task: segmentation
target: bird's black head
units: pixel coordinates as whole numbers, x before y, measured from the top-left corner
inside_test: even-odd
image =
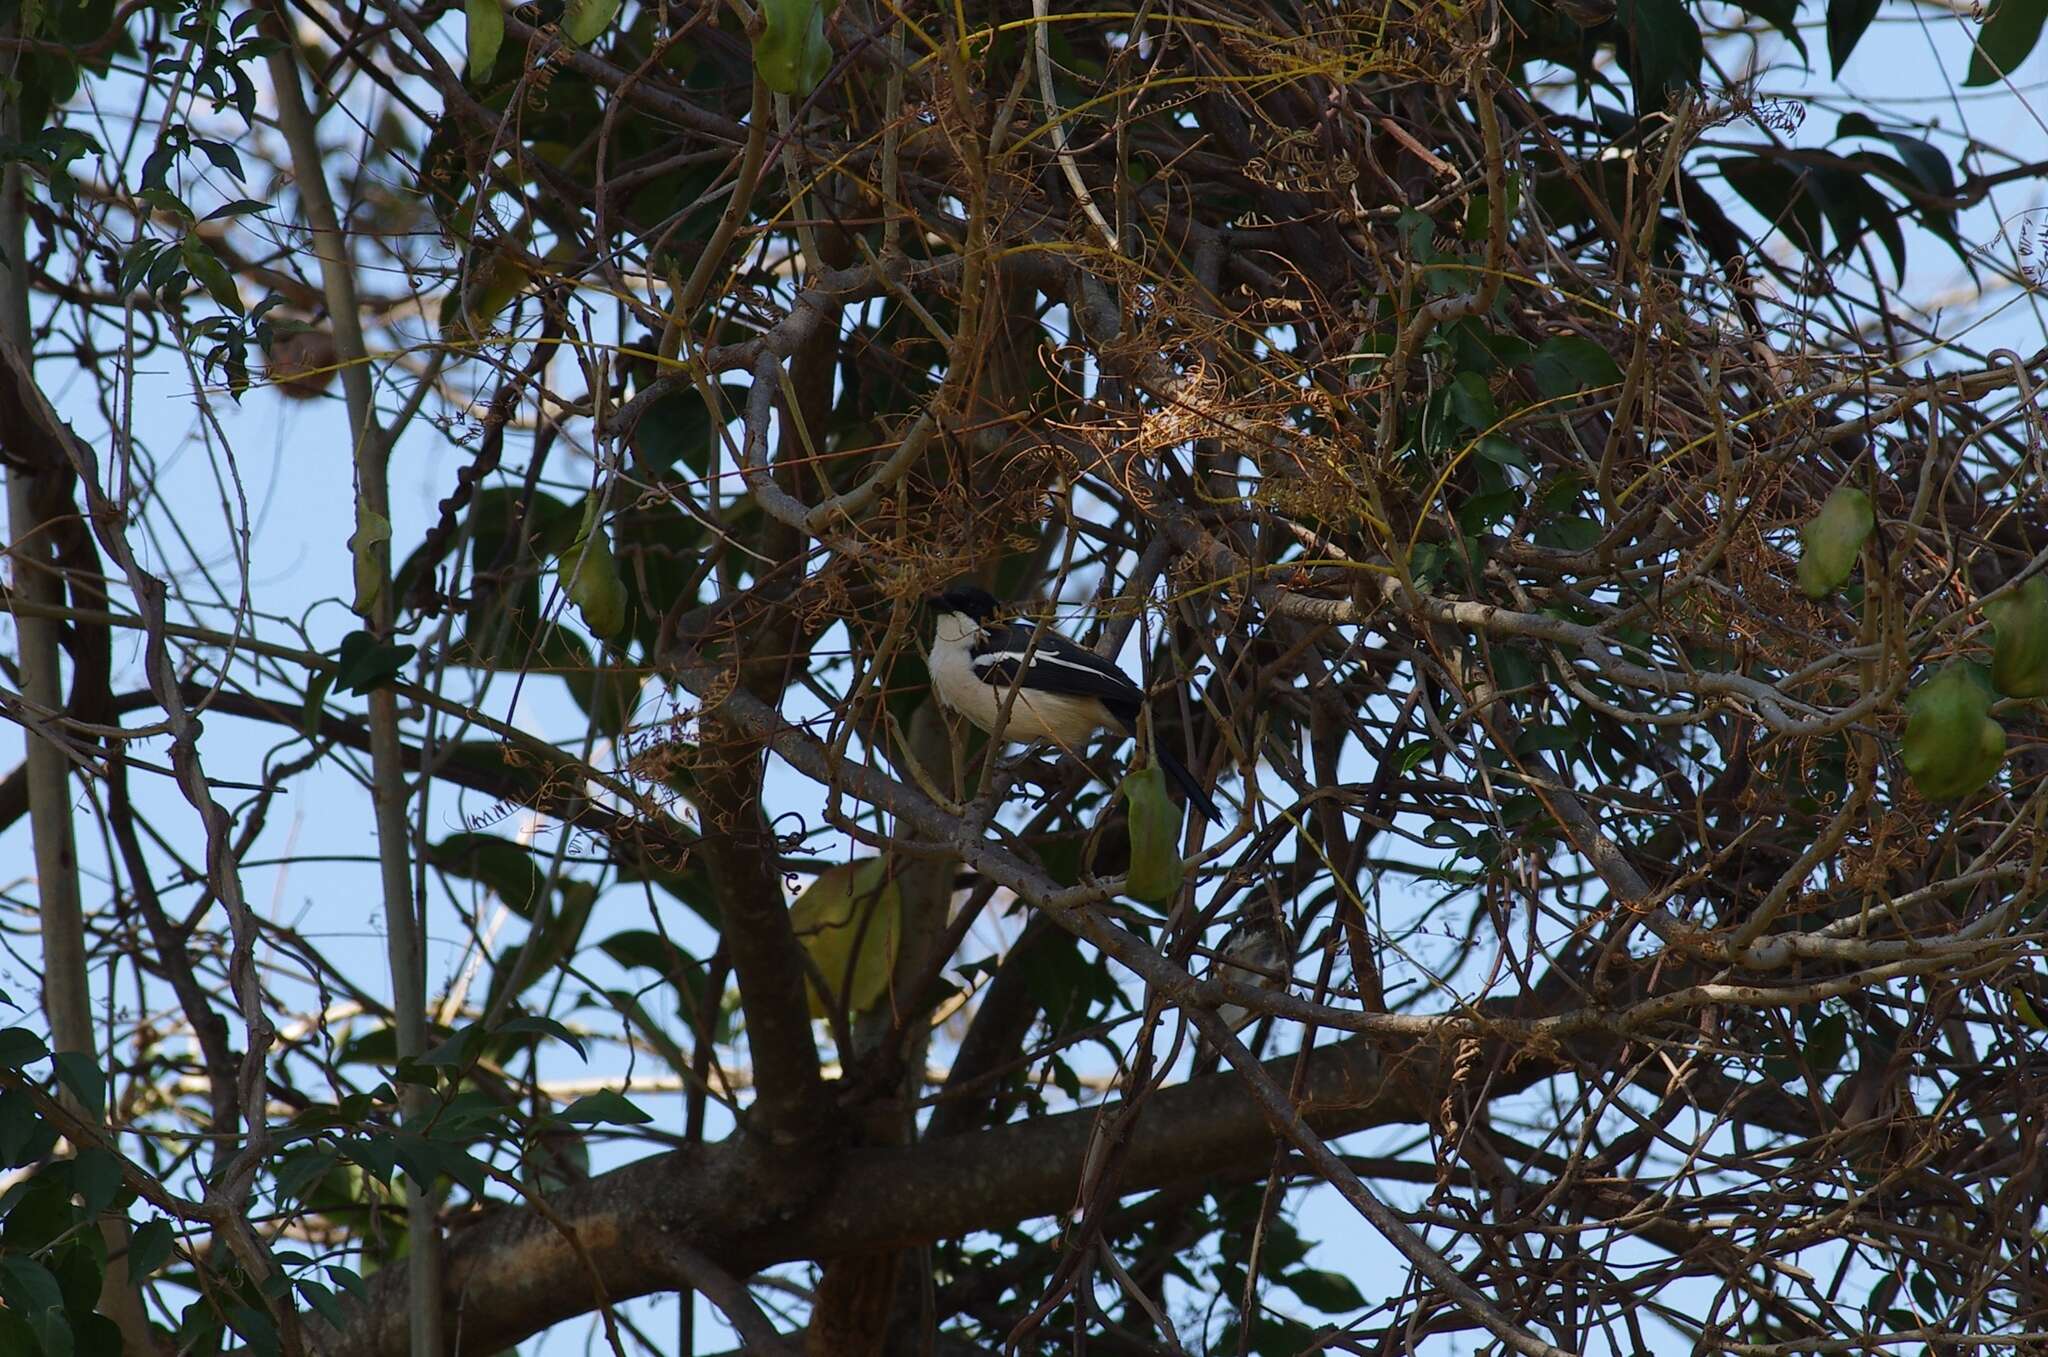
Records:
[[[999,606],[995,598],[985,590],[973,585],[957,585],[927,600],[927,606],[937,612],[950,612],[966,614],[978,623],[985,623],[997,614]]]

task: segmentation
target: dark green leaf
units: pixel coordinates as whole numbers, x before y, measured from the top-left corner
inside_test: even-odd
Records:
[[[572,1123],[595,1124],[638,1125],[652,1122],[653,1118],[618,1092],[611,1090],[605,1090],[577,1099],[560,1113],[564,1120]]]
[[[200,151],[216,168],[231,175],[239,181],[247,178],[239,156],[231,146],[224,142],[200,137],[192,137],[189,144]]]
[[[18,1069],[27,1064],[43,1059],[48,1053],[42,1039],[28,1029],[17,1027],[0,1029],[0,1067]]]
[[[1859,112],[1849,112],[1838,119],[1836,138],[1865,137],[1883,139],[1896,150],[1912,181],[1928,193],[1940,197],[1952,196],[1956,189],[1954,167],[1945,155],[1931,144],[1918,138],[1883,130],[1868,116]]]
[[[1734,190],[1798,249],[1817,259],[1823,252],[1822,215],[1819,202],[1807,192],[1804,176],[1796,174],[1777,162],[1763,157],[1733,157],[1718,162],[1722,175]]]
[[[328,1265],[323,1269],[331,1282],[339,1289],[358,1299],[366,1298],[368,1294],[367,1284],[361,1275],[346,1267],[337,1265]]]
[[[480,1162],[458,1146],[407,1132],[399,1132],[393,1136],[396,1159],[416,1184],[432,1184],[443,1175],[461,1185],[473,1195],[482,1195],[489,1178]]]
[[[139,190],[160,189],[167,186],[169,169],[176,157],[179,148],[175,137],[169,136],[152,150],[143,163],[139,179]]]
[[[81,1198],[85,1211],[95,1216],[106,1210],[123,1189],[122,1168],[119,1159],[110,1151],[94,1146],[88,1146],[79,1150],[72,1164],[73,1189]]]
[[[202,221],[212,221],[235,216],[274,211],[274,204],[258,200],[243,198],[225,203],[206,214]]]
[[[1881,0],[1828,0],[1826,23],[1828,47],[1831,63],[1831,75],[1838,77],[1849,58],[1878,12]]]
[[[139,1280],[147,1278],[172,1257],[176,1235],[168,1220],[155,1219],[138,1226],[131,1235],[127,1261],[131,1277]]]
[[[651,405],[634,428],[632,442],[636,458],[649,473],[667,473],[679,465],[700,476],[709,470],[712,440],[719,437],[701,396],[694,388],[665,393]],[[722,407],[720,425],[744,408],[747,393],[743,388],[728,384],[715,388]]]
[[[558,1020],[542,1015],[527,1014],[516,1016],[504,1022],[493,1032],[493,1036],[538,1033],[551,1036],[568,1045],[583,1059],[588,1060],[588,1052],[582,1041]]]
[[[294,1283],[295,1289],[317,1313],[338,1331],[345,1331],[349,1314],[328,1288],[318,1283],[302,1279]]]
[[[181,256],[191,273],[217,304],[237,315],[243,314],[244,307],[234,280],[226,267],[196,233],[187,235],[181,244]]]
[[[525,918],[531,918],[546,889],[546,875],[527,848],[498,836],[477,832],[454,833],[428,848],[427,862],[444,872],[483,884],[496,894],[502,902]],[[487,818],[486,814],[480,814],[471,821]]]
[[[2048,0],[1994,0],[1978,37],[1964,84],[1968,86],[1990,85],[2012,75],[2035,47],[2048,16]]]
[[[416,1057],[416,1064],[437,1068],[461,1068],[470,1062],[483,1035],[482,1027],[473,1024],[462,1028]]]
[[[1847,1049],[1848,1035],[1848,1022],[1844,1015],[1838,1013],[1829,1015],[1813,1023],[1807,1030],[1803,1051],[1808,1068],[1813,1074],[1824,1077],[1838,1072]]]
[[[62,1310],[64,1303],[62,1292],[55,1277],[43,1266],[31,1258],[18,1254],[0,1255],[0,1295],[8,1299],[9,1307],[25,1312],[47,1309]]]
[[[1627,37],[1618,54],[1636,92],[1636,108],[1640,115],[1663,107],[1676,91],[1697,83],[1704,50],[1698,25],[1681,0],[1618,0],[1615,21]]]
[[[673,983],[679,984],[698,969],[696,961],[672,942],[652,930],[625,930],[611,936],[599,944],[600,949],[621,966],[652,969]]]
[[[1448,387],[1449,409],[1467,429],[1476,433],[1490,428],[1499,420],[1498,409],[1484,378],[1475,372],[1461,372]]]
[[[1623,376],[1612,357],[1597,342],[1578,336],[1556,336],[1544,341],[1529,362],[1537,389],[1548,399],[1618,384]]]
[[[82,1052],[65,1051],[56,1053],[52,1058],[56,1073],[63,1084],[96,1119],[105,1115],[106,1081],[100,1066],[92,1055]]]
[[[1481,456],[1499,465],[1510,467],[1533,474],[1534,468],[1521,446],[1508,439],[1496,434],[1489,434],[1481,439],[1477,449]]]
[[[1739,0],[1739,7],[1763,18],[1779,33],[1794,45],[1803,61],[1809,56],[1797,23],[1798,11],[1798,0]]]
[[[28,1094],[21,1090],[9,1090],[0,1094],[0,1169],[19,1167],[36,1161],[49,1154],[58,1138],[58,1130],[41,1118]]]
[[[1543,751],[1571,750],[1585,739],[1580,733],[1568,726],[1533,726],[1524,729],[1515,743],[1516,752],[1525,754]]]
[[[1342,1273],[1309,1269],[1302,1269],[1282,1274],[1278,1279],[1306,1304],[1325,1314],[1341,1314],[1363,1309],[1365,1302],[1356,1285]]]
[[[416,646],[378,643],[368,630],[358,630],[345,637],[337,652],[338,667],[334,682],[350,693],[362,695],[392,682],[406,663],[417,651]]]

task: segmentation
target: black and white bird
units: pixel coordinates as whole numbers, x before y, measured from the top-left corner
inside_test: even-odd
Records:
[[[1283,920],[1275,913],[1249,913],[1239,919],[1226,934],[1210,975],[1238,983],[1274,990],[1286,990],[1293,961],[1293,940]],[[1242,1005],[1226,1002],[1216,1010],[1233,1032],[1239,1031],[1259,1015]]]
[[[1002,619],[996,598],[976,586],[957,586],[927,601],[938,621],[926,662],[938,700],[985,731],[995,732],[1007,695],[1016,688],[1001,738],[1023,742],[1046,740],[1074,754],[1096,730],[1107,727],[1134,735],[1147,695],[1113,663],[1053,631]],[[1189,802],[1215,823],[1222,820],[1213,798],[1179,759],[1163,747],[1152,754]]]

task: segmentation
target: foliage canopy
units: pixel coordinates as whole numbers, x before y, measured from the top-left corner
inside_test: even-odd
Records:
[[[0,1031],[0,1352],[494,1353],[575,1323],[624,1353],[1349,1352],[1804,1352],[2034,1340],[2044,1329],[2041,941],[2048,558],[2039,217],[2023,199],[2048,162],[1970,130],[1978,95],[2024,110],[2048,0],[1995,0],[1981,22],[1893,1],[1488,0],[1463,4],[1170,0],[1104,8],[802,0],[0,3],[0,441],[9,488],[11,654],[0,705],[26,738],[0,812],[26,870],[5,897],[19,1023]],[[1230,812],[1184,823],[1132,746],[1008,758],[930,700],[920,600],[970,577],[1149,680],[1144,742],[1181,752]],[[1938,120],[1933,75],[1881,96],[1787,91],[1877,62],[1962,73]],[[1245,937],[1278,940],[1277,968],[1218,960]]]

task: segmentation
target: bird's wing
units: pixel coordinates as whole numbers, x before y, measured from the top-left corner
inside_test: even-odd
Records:
[[[1019,623],[991,624],[972,652],[971,663],[975,673],[992,686],[1007,688],[1017,682],[1019,668],[1029,653],[1031,665],[1025,686],[1056,694],[1100,699],[1118,718],[1130,720],[1144,700],[1144,693],[1115,664],[1051,631],[1038,634],[1034,650],[1032,629]]]

